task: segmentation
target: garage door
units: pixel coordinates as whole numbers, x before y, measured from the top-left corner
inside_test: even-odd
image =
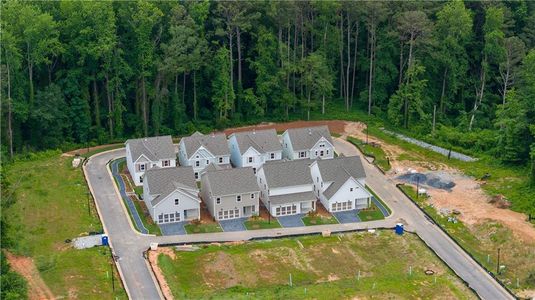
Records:
[[[218,213],[218,219],[221,220],[233,219],[238,218],[240,217],[239,213],[239,209],[234,209],[230,210],[220,211]]]
[[[332,207],[331,211],[333,212],[340,211],[351,210],[352,208],[352,201],[349,201],[345,202],[340,202],[332,203]]]
[[[282,216],[296,214],[296,210],[297,206],[295,205],[288,205],[286,206],[282,206],[276,207],[275,216]]]

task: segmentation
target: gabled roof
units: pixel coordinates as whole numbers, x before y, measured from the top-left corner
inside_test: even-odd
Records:
[[[332,182],[330,186],[322,193],[328,198],[332,197],[349,178],[359,179],[367,177],[366,175],[359,156],[348,156],[350,157],[341,156],[333,159],[317,160],[318,167],[324,182]]]
[[[308,150],[312,148],[322,137],[326,139],[332,146],[333,144],[332,138],[327,125],[312,127],[295,128],[291,128],[287,130],[287,135],[288,133],[294,151],[304,150]]]
[[[203,179],[206,177],[207,186],[203,186],[203,190],[205,188],[212,193],[213,196],[221,196],[239,194],[251,192],[258,192],[259,190],[254,173],[252,168],[248,167],[244,168],[240,168],[216,170],[209,170],[202,175]]]
[[[242,132],[237,132],[233,134],[236,138],[239,148],[240,154],[243,154],[251,147],[258,151],[261,154],[269,152],[282,151],[282,145],[281,145],[276,132],[275,129],[268,129],[264,130],[257,130]]]
[[[157,195],[151,201],[153,206],[159,203],[169,195],[176,190],[180,190],[185,193],[188,194],[194,198],[198,198],[197,195],[199,191],[195,181],[193,169],[192,167],[171,167],[169,168],[153,168],[146,171],[144,178],[147,182],[149,189],[151,195]]]
[[[175,150],[172,141],[171,136],[167,135],[167,136],[150,137],[137,139],[128,139],[125,144],[129,145],[132,157],[132,159],[134,162],[140,158],[143,155],[148,159],[152,161],[157,161],[161,159],[172,159],[176,158]]]
[[[187,157],[188,159],[202,146],[208,150],[212,154],[215,156],[231,155],[230,154],[225,134],[221,133],[216,134],[204,135],[198,131],[191,135],[192,136],[181,138],[185,145]]]
[[[308,191],[304,192],[271,196],[269,198],[270,204],[274,205],[281,204],[285,204],[306,201],[313,201],[317,200],[315,194],[311,191]]]
[[[229,164],[218,164],[210,163],[209,165],[205,167],[203,171],[214,171],[227,169],[231,169],[233,167]]]
[[[275,188],[310,184],[314,184],[310,173],[310,166],[313,161],[309,159],[301,159],[303,160],[279,161],[266,162],[262,167],[266,177],[267,184],[270,189]]]

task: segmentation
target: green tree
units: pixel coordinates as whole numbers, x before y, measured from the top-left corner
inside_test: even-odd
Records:
[[[426,116],[423,109],[424,105],[424,94],[427,84],[427,80],[420,78],[425,71],[424,67],[415,62],[411,66],[406,73],[407,80],[403,82],[400,87],[391,98],[388,107],[388,118],[394,123],[398,125],[402,125],[406,128],[409,128],[409,125],[414,118],[418,118],[420,120],[424,120]]]
[[[219,112],[218,119],[228,120],[229,112],[232,109],[235,98],[234,90],[229,76],[228,75],[230,71],[230,63],[228,59],[228,50],[226,47],[222,47],[217,50],[214,59],[214,74],[212,82],[212,88],[213,92],[212,99],[214,106]]]
[[[324,54],[320,51],[318,52],[314,52],[308,55],[301,63],[300,70],[302,83],[305,87],[306,91],[307,103],[306,105],[307,109],[307,120],[310,120],[310,111],[312,106],[311,99],[313,97],[322,99],[322,114],[325,114],[325,98],[331,95],[333,88],[333,76],[325,60]]]

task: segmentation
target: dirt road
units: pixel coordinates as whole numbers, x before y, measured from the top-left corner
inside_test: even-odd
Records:
[[[17,256],[6,251],[5,253],[8,261],[12,269],[21,275],[25,278],[28,284],[28,298],[32,300],[55,299],[55,297],[51,291],[40,276],[40,275],[34,263],[32,258],[21,256]]]

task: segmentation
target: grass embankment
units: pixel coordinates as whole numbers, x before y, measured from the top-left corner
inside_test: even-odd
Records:
[[[436,223],[443,228],[467,251],[481,264],[488,270],[496,275],[497,261],[497,249],[501,248],[500,265],[507,266],[497,276],[501,281],[514,290],[531,289],[535,288],[535,252],[533,252],[533,244],[529,245],[523,242],[514,236],[511,230],[496,222],[489,222],[473,225],[467,225],[457,219],[456,223],[448,221],[448,216],[444,216],[438,213],[436,209],[427,203],[428,196],[424,195],[420,195],[416,198],[416,188],[409,185],[401,185],[400,188],[405,192],[421,207],[427,212]]]
[[[184,228],[187,234],[206,233],[218,232],[222,232],[223,231],[219,224],[217,223],[212,223],[202,224],[204,223],[198,224],[195,223],[185,224]]]
[[[359,211],[358,215],[361,220],[361,221],[365,222],[366,221],[381,220],[385,218],[383,214],[379,208],[374,204],[372,203],[369,208],[362,210]]]
[[[14,243],[11,251],[17,254],[32,257],[42,278],[57,298],[104,299],[118,298],[126,300],[126,295],[119,282],[118,274],[114,270],[115,282],[115,292],[112,291],[110,267],[111,262],[108,248],[99,247],[77,251],[64,241],[90,232],[101,231],[102,227],[98,217],[80,168],[74,169],[71,166],[72,157],[61,157],[60,153],[47,152],[32,156],[31,160],[15,162],[4,169],[7,181],[11,184],[8,190],[3,191],[3,197],[15,197],[17,202],[3,212],[11,227],[9,231],[1,233],[10,235]],[[88,202],[90,206],[90,213],[88,209]]]
[[[159,226],[155,224],[151,217],[147,207],[143,201],[144,200],[138,200],[143,193],[143,188],[135,186],[128,178],[127,173],[126,160],[122,159],[117,166],[119,173],[123,175],[122,177],[125,182],[126,191],[128,192],[133,190],[138,196],[137,200],[135,197],[130,197],[130,199],[133,203],[136,210],[144,226],[148,230],[148,234],[161,235],[161,230]],[[134,220],[133,216],[125,199],[122,199],[127,211],[133,225],[137,231],[142,232]],[[114,183],[118,186],[117,180],[114,176]]]
[[[347,140],[353,144],[360,149],[360,151],[364,153],[364,155],[369,156],[374,158],[374,163],[381,168],[385,172],[390,170],[391,166],[383,149],[379,145],[375,146],[371,144],[367,144],[360,140],[356,138],[351,137],[347,137]]]
[[[249,220],[245,221],[244,224],[247,230],[266,229],[277,228],[281,228],[280,224],[276,218],[271,218],[271,220],[267,220],[262,218],[249,218]]]
[[[380,231],[375,234],[361,233],[327,237],[313,236],[265,241],[250,242],[240,245],[204,245],[200,250],[192,252],[176,252],[176,259],[162,254],[158,257],[159,265],[175,298],[180,299],[199,299],[208,298],[237,299],[245,298],[268,299],[326,299],[359,298],[415,298],[430,299],[434,298],[467,299],[476,298],[447,267],[414,235],[395,236],[391,231]],[[434,276],[428,276],[423,273],[428,268],[436,272]],[[292,278],[292,286],[289,285],[290,273]],[[412,274],[408,275],[411,267]]]

